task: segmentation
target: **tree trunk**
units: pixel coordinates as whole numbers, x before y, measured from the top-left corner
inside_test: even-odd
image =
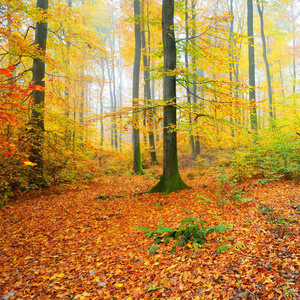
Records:
[[[122,110],[123,104],[122,85],[123,87],[123,68],[121,63],[120,62],[119,71],[119,105],[121,110]],[[122,154],[123,151],[122,144],[123,137],[122,134],[122,130],[120,130],[119,133],[118,137],[119,145],[119,150]],[[120,114],[120,124],[122,124],[122,114]],[[119,36],[119,41],[121,41],[121,39]]]
[[[263,3],[260,5],[258,0],[256,0],[257,4],[257,7],[260,19],[260,23],[261,35],[263,50],[263,57],[265,65],[266,71],[267,80],[268,92],[269,112],[270,121],[272,124],[273,114],[273,108],[272,91],[271,78],[269,64],[267,56],[266,42],[264,30],[264,26]]]
[[[177,153],[176,113],[176,76],[166,74],[176,69],[176,48],[174,32],[174,0],[163,0],[162,13],[162,32],[163,36],[164,58],[163,94],[163,98],[166,103],[164,107],[164,139],[163,144],[164,148],[163,153],[163,174],[161,179],[156,186],[155,185],[149,192],[162,192],[166,194],[171,192],[189,188],[182,180],[179,173]]]
[[[147,22],[148,26],[147,25],[148,31],[148,46],[146,45],[145,28],[145,22],[143,22],[143,29],[141,35],[142,47],[143,51],[143,55],[144,77],[144,98],[146,101],[146,105],[150,105],[151,94],[150,79],[150,70],[149,72],[150,64],[150,33],[149,22]],[[148,134],[149,140],[150,149],[151,163],[153,165],[158,163],[156,155],[155,144],[155,139],[153,131],[153,110],[150,110],[148,116],[149,116],[150,130]],[[146,17],[144,14],[144,19],[146,19]],[[143,7],[144,5],[144,0],[143,2]]]
[[[113,103],[113,109],[114,113],[113,117],[114,121],[113,125],[114,131],[113,139],[114,147],[115,150],[118,151],[118,139],[117,120],[116,116],[117,106],[116,87],[115,65],[115,30],[113,30],[113,34],[112,47],[113,52],[112,69],[112,91],[113,99],[112,97]]]
[[[197,95],[198,91],[197,86],[197,79],[196,81],[197,75],[196,55],[194,51],[192,58],[192,69],[194,73],[192,82],[193,82],[192,90],[193,98],[193,103],[196,104],[197,102]],[[198,0],[192,0],[191,9],[192,7],[192,33],[193,39],[195,39],[197,34],[196,29],[196,1]],[[194,139],[195,149],[195,154],[196,160],[199,156],[200,158],[201,149],[200,138],[198,134],[197,134]],[[204,94],[203,97],[204,99]]]
[[[192,134],[192,128],[191,130],[192,121],[191,117],[192,111],[190,88],[189,81],[187,81],[186,84],[187,97],[187,101],[189,104],[190,111],[189,113],[189,117],[190,137],[190,141],[191,149],[193,160],[196,160],[196,156],[195,147],[194,137]],[[189,70],[189,55],[188,51],[189,35],[189,19],[188,4],[188,0],[185,0],[185,31],[186,35],[185,40],[186,38],[185,57],[185,66],[186,70]]]
[[[104,143],[104,125],[103,118],[104,112],[103,101],[103,97],[105,82],[105,75],[104,60],[101,61],[102,77],[102,81],[100,85],[100,93],[99,97],[100,103],[100,112],[101,116],[100,121],[100,147],[102,150]]]
[[[141,42],[140,19],[139,21],[140,13],[140,4],[139,0],[134,0],[135,32],[135,55],[134,59],[133,80],[133,90],[132,95],[133,99],[132,103],[134,111],[138,107],[139,90],[139,81],[140,71],[141,49]],[[142,162],[140,142],[140,135],[138,125],[139,120],[134,118],[133,123],[134,121],[133,128],[133,169],[134,173],[140,175],[144,173],[142,167]],[[133,113],[137,115],[135,111]]]
[[[45,91],[43,90],[34,90],[32,94],[33,100],[31,115],[31,127],[30,132],[32,140],[32,146],[30,156],[30,161],[36,164],[31,170],[29,177],[29,182],[39,187],[44,187],[48,186],[44,177],[43,145],[44,131],[45,131],[44,122],[44,107]],[[32,75],[32,81],[34,85],[45,87],[45,83],[44,79],[45,75],[45,62],[40,58],[35,58],[33,62]],[[46,50],[47,34],[47,22],[44,21],[36,22],[35,44],[44,56]],[[48,10],[48,0],[37,0],[37,7],[44,11]]]
[[[233,40],[234,34],[234,24],[233,5],[233,0],[230,0],[230,9],[232,17],[231,18],[230,24],[229,41],[229,71],[230,85],[231,109],[230,122],[232,123],[231,130],[231,136],[233,137],[235,136],[234,127],[234,121],[232,117],[233,109],[233,102],[232,100],[234,96],[234,88],[233,77],[233,73],[235,69],[234,56],[234,50],[233,46],[234,42]]]
[[[255,67],[254,46],[253,24],[253,0],[247,0],[247,8],[248,18],[247,22],[248,36],[249,45],[248,46],[248,52],[249,74],[249,91],[250,111],[251,129],[253,130],[257,130],[258,126],[257,119],[256,102],[255,89]]]

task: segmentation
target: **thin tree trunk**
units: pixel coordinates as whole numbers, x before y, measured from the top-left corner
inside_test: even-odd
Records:
[[[255,66],[254,45],[253,20],[253,0],[247,0],[247,6],[248,18],[247,22],[248,36],[249,45],[248,46],[248,52],[249,74],[249,91],[250,111],[251,129],[253,130],[257,130],[258,128],[257,115],[256,107],[255,86]]]
[[[293,94],[295,98],[296,90],[296,83],[297,79],[296,66],[296,40],[294,37],[293,42]]]
[[[122,109],[123,103],[122,93],[123,77],[123,72],[122,65],[120,62],[119,75],[119,101],[120,109]],[[121,131],[120,129],[118,138],[119,142],[119,149],[122,154],[123,149],[122,148],[122,138],[123,140],[122,133],[122,129]],[[120,114],[120,122],[122,125],[122,114]]]
[[[147,22],[148,26],[147,25],[148,39],[148,46],[146,45],[145,28],[145,22],[143,22],[143,26],[141,34],[142,47],[143,51],[143,55],[144,75],[144,96],[147,105],[150,105],[151,94],[150,79],[150,70],[149,72],[150,64],[150,29],[149,22]],[[158,164],[155,147],[155,139],[153,131],[153,110],[151,110],[148,115],[149,115],[150,130],[149,131],[148,135],[149,139],[150,151],[151,160],[151,164]],[[143,11],[144,9],[144,0],[143,2]],[[147,12],[147,18],[148,16],[148,10]]]
[[[282,113],[285,114],[285,90],[283,78],[282,71],[281,61],[279,61],[279,68],[280,78],[281,86],[282,102]]]
[[[269,64],[267,56],[267,52],[265,35],[264,30],[264,14],[263,16],[264,9],[263,2],[260,6],[259,1],[260,0],[256,0],[257,6],[258,11],[260,19],[260,25],[261,35],[263,50],[263,57],[265,65],[266,71],[267,81],[268,91],[268,95],[269,111],[270,123],[272,123],[273,115],[273,106],[272,91],[271,78]]]
[[[100,112],[101,116],[100,121],[100,148],[103,148],[104,142],[104,127],[103,116],[104,112],[103,103],[103,95],[105,83],[105,74],[104,61],[103,59],[101,63],[102,75],[102,82],[100,88],[100,93],[99,97],[100,103]]]
[[[138,126],[139,121],[137,118],[135,121],[135,117],[139,118],[135,110],[138,106],[139,90],[140,64],[141,58],[141,42],[140,19],[139,21],[140,13],[140,4],[139,0],[134,0],[134,5],[135,27],[134,25],[135,31],[135,55],[134,59],[133,80],[133,90],[132,95],[133,99],[132,102],[134,113],[134,121],[133,119],[134,124],[132,129],[133,131],[133,170],[136,174],[140,175],[144,173],[142,167],[142,162],[140,140],[140,134]]]
[[[234,61],[234,51],[233,47],[234,41],[233,42],[234,29],[234,25],[233,6],[233,0],[230,0],[230,10],[232,15],[230,23],[229,42],[229,70],[230,86],[231,108],[231,112],[232,114],[233,112],[233,101],[232,101],[234,94],[233,71],[234,73],[235,68]],[[234,127],[234,122],[231,114],[230,117],[230,122],[232,123],[231,130],[231,136],[233,137],[235,136]]]
[[[189,33],[189,21],[188,4],[189,6],[188,0],[185,0],[185,29],[186,39],[185,58],[185,66],[187,71],[189,68],[189,57],[188,53]],[[191,117],[192,111],[191,99],[190,90],[190,86],[188,82],[186,83],[187,97],[187,101],[189,104],[190,111],[189,114],[189,127],[191,127],[192,121]],[[192,135],[192,131],[190,128],[190,143],[192,152],[192,156],[194,160],[196,160],[196,156],[195,147],[194,136]]]
[[[192,90],[193,92],[193,103],[196,104],[198,100],[197,99],[197,91],[198,93],[197,86],[197,82],[196,78],[197,74],[196,55],[196,53],[193,53],[192,60],[193,80]],[[197,34],[196,29],[196,1],[198,0],[192,0],[191,9],[192,7],[192,34],[194,40]],[[198,134],[194,137],[195,151],[195,158],[199,157],[201,153],[201,149],[200,138]]]
[[[116,87],[115,68],[115,30],[113,30],[112,50],[113,50],[112,70],[112,98],[114,115],[113,116],[113,140],[114,148],[117,152],[118,150],[118,136],[116,115],[117,107]]]
[[[107,63],[107,67],[109,84],[109,88],[110,104],[110,110],[112,114],[111,119],[111,129],[110,142],[111,148],[112,150],[116,150],[114,141],[115,139],[115,129],[116,125],[115,114],[115,109],[113,92],[112,81],[112,72],[109,67],[108,62]]]

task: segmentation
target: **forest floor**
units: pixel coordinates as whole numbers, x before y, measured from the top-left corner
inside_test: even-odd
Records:
[[[213,173],[200,174],[197,170],[182,169],[183,180],[194,189],[166,195],[145,193],[158,181],[156,169],[148,169],[145,176],[104,176],[92,182],[43,190],[39,196],[36,192],[23,194],[0,210],[0,299],[178,299],[242,299],[242,292],[250,291],[259,299],[300,299],[300,210],[300,185],[294,182],[281,180],[263,185],[254,180],[248,180],[226,191],[228,202],[222,206],[218,194],[220,187]],[[171,245],[163,245],[151,256],[147,247],[153,244],[153,240],[145,238],[145,234],[135,229],[136,225],[154,229],[160,222],[173,228],[187,216],[182,207],[210,225],[231,224],[231,228],[223,233],[211,233],[202,247],[195,251],[191,245],[185,248],[178,247],[176,253],[170,253]],[[240,190],[248,201],[232,200],[231,190]],[[217,253],[221,246],[228,250]]]

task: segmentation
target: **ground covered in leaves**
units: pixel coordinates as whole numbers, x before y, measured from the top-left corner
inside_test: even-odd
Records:
[[[196,170],[188,172],[184,170],[181,177],[194,189],[166,195],[145,193],[158,181],[155,171],[144,176],[107,176],[90,183],[81,184],[66,191],[63,187],[45,190],[39,195],[26,194],[1,209],[0,214],[0,299],[179,299],[232,299],[242,291],[250,291],[259,299],[300,299],[300,237],[299,232],[300,186],[294,181],[278,181],[263,185],[253,180],[226,189],[222,203],[219,184],[214,176],[209,174],[199,175]],[[231,224],[231,228],[225,232],[208,235],[206,243],[195,252],[191,244],[170,254],[172,244],[160,247],[152,256],[147,252],[153,241],[145,238],[145,234],[135,229],[136,225],[154,229],[160,223],[175,228],[186,215],[181,206],[209,225]],[[243,197],[233,197],[233,190],[239,190]]]

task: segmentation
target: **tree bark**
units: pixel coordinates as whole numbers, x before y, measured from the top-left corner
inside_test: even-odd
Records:
[[[192,133],[191,124],[192,126],[192,120],[191,116],[192,112],[191,98],[190,91],[190,86],[188,80],[186,83],[187,97],[187,101],[189,104],[190,111],[189,113],[189,117],[190,137],[190,142],[193,160],[196,160],[196,155],[195,146],[194,137]],[[189,35],[189,23],[188,0],[185,0],[185,27],[186,39],[185,58],[185,65],[187,71],[189,68],[189,55],[188,51]]]
[[[234,50],[233,46],[234,42],[233,40],[234,34],[234,24],[233,5],[233,0],[230,0],[230,9],[232,17],[231,18],[230,24],[229,41],[229,71],[230,85],[231,109],[230,122],[232,123],[231,130],[231,136],[233,137],[235,136],[234,127],[234,121],[232,117],[233,109],[234,109],[233,104],[234,91],[233,74],[234,70],[235,72],[234,54]]]
[[[255,89],[255,66],[254,45],[253,23],[253,0],[247,0],[247,8],[248,18],[247,22],[248,36],[248,41],[249,43],[248,48],[248,52],[249,74],[249,91],[250,111],[251,129],[253,130],[257,130],[258,126],[257,119],[256,102]]]
[[[176,115],[176,76],[171,73],[176,69],[176,48],[174,30],[174,0],[163,0],[162,13],[162,32],[163,36],[164,58],[163,96],[163,98],[166,103],[164,107],[164,135],[163,148],[164,146],[163,155],[163,174],[161,179],[156,186],[155,185],[149,192],[162,192],[166,194],[171,192],[189,188],[182,180],[179,173],[177,151]]]
[[[135,55],[134,59],[133,78],[133,90],[132,95],[133,99],[132,102],[134,113],[134,115],[137,115],[135,111],[138,105],[139,91],[140,64],[141,58],[141,42],[140,17],[140,4],[139,0],[134,0],[134,5],[135,27],[134,25],[135,31]],[[142,167],[142,162],[140,142],[140,135],[138,125],[139,120],[134,118],[133,131],[132,138],[133,136],[133,169],[134,173],[140,175],[144,173]]]
[[[32,96],[33,98],[33,102],[31,114],[31,127],[30,132],[32,140],[32,146],[30,156],[30,161],[36,164],[31,170],[29,177],[29,183],[39,187],[44,187],[48,186],[44,177],[43,143],[44,133],[45,129],[44,122],[44,108],[45,92],[43,88],[45,88],[45,83],[44,79],[45,75],[45,63],[43,57],[46,51],[47,35],[47,22],[45,21],[36,22],[35,44],[40,51],[42,57],[35,58],[33,62],[32,75],[32,83],[37,86],[41,86],[42,89],[33,90]],[[48,0],[37,0],[37,8],[41,9],[41,11],[46,11],[48,8]]]
[[[100,105],[100,113],[102,117],[104,115],[103,98],[104,89],[105,83],[105,73],[104,62],[104,58],[101,62],[102,77],[102,81],[100,85],[100,93],[99,97]],[[104,143],[104,124],[103,119],[101,116],[100,123],[100,147],[102,150]]]
[[[192,56],[192,69],[194,73],[192,83],[192,90],[193,98],[192,100],[195,105],[198,102],[197,97],[197,93],[198,93],[196,76],[197,76],[196,54],[195,52],[194,52]],[[195,39],[197,34],[196,29],[196,1],[198,0],[192,0],[191,9],[192,7],[192,33],[193,39]],[[194,139],[195,149],[195,153],[196,161],[198,157],[200,157],[201,152],[201,148],[200,139],[199,135],[197,134]],[[204,94],[203,97],[204,99]]]
[[[271,78],[269,64],[267,56],[267,52],[265,35],[264,30],[264,23],[263,6],[263,2],[260,6],[259,1],[260,0],[256,0],[257,6],[258,11],[260,19],[260,25],[261,35],[263,50],[263,57],[265,65],[266,71],[267,80],[268,92],[269,113],[269,115],[271,124],[272,123],[273,115],[273,106],[272,91]]]
[[[147,25],[148,37],[148,46],[146,45],[145,28],[145,23],[144,21],[141,37],[143,51],[143,55],[144,77],[144,96],[147,105],[150,105],[151,96],[150,77],[150,70],[149,72],[150,64],[150,58],[149,54],[150,46],[150,33],[149,22],[147,22],[148,26]],[[151,164],[154,165],[154,164],[158,164],[155,147],[155,139],[152,127],[153,127],[153,110],[150,110],[149,113],[150,130],[148,134],[150,149]],[[146,18],[145,14],[144,16],[144,20]],[[144,2],[143,0],[143,4],[144,6]]]

